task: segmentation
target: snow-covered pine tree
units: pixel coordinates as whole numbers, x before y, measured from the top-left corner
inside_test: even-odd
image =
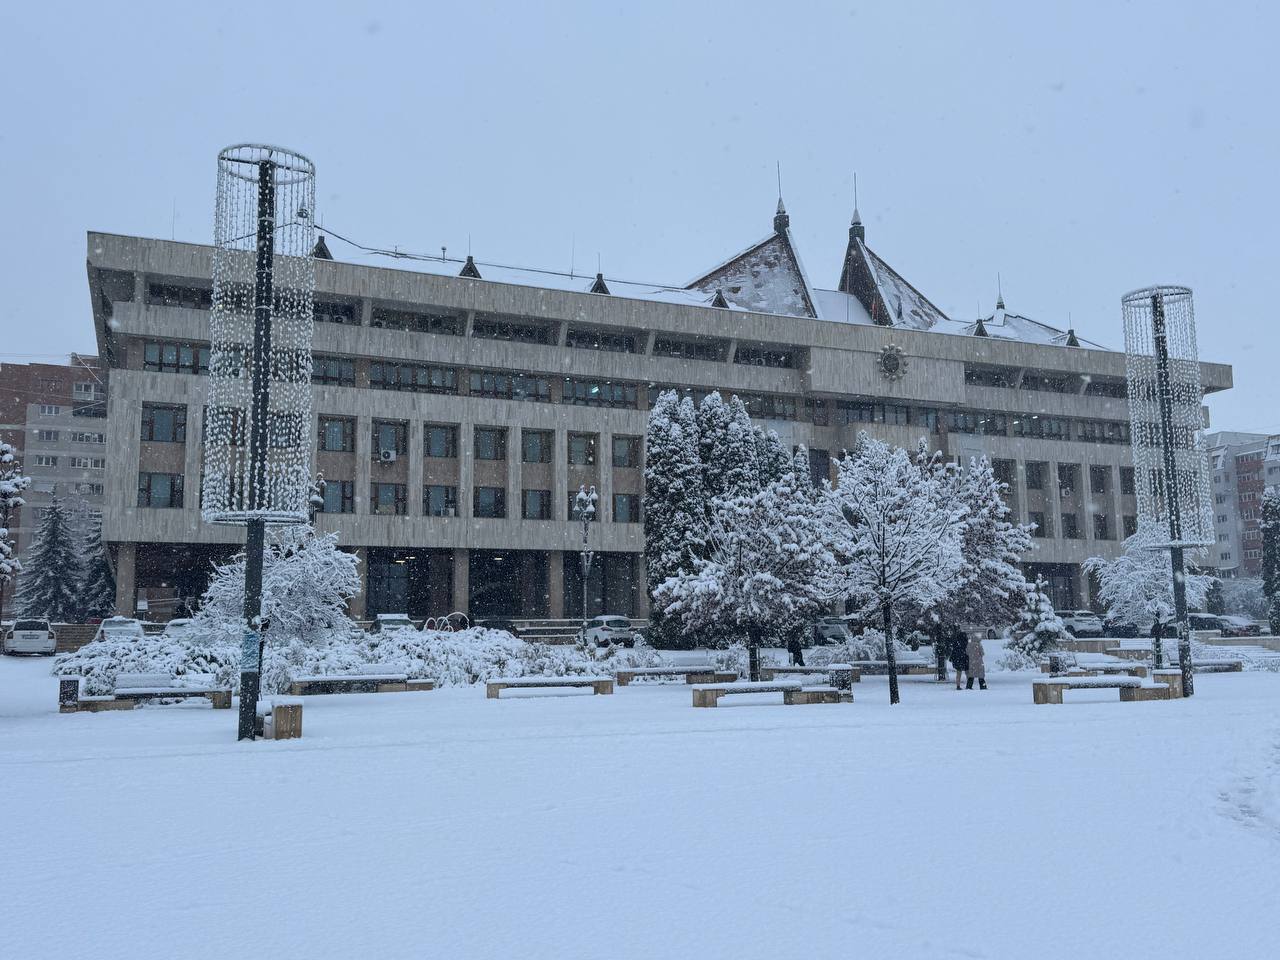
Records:
[[[9,443],[0,440],[0,611],[3,610],[5,593],[8,583],[15,578],[22,568],[16,554],[15,542],[10,533],[11,526],[19,508],[25,503],[22,493],[30,486],[30,478],[24,475],[16,449]]]
[[[81,555],[83,559],[83,579],[78,604],[82,619],[110,617],[114,611],[116,588],[115,581],[106,546],[102,539],[102,525],[100,514],[92,520],[81,547]]]
[[[27,553],[24,571],[16,599],[16,605],[20,616],[63,622],[79,622],[79,600],[82,569],[63,505],[60,499],[54,496],[43,510],[35,539]]]
[[[734,395],[726,402],[717,391],[704,398],[697,411],[697,426],[708,522],[710,523],[718,501],[755,492],[761,488],[757,466],[757,448],[754,428],[742,402]]]
[[[761,487],[778,481],[793,469],[792,459],[775,431],[756,427],[754,433],[756,458],[755,471],[757,484]],[[808,477],[807,466],[806,471],[798,476],[801,478]]]
[[[1037,577],[1036,582],[1026,584],[1021,613],[1006,647],[1021,659],[1021,666],[1031,665],[1043,654],[1060,648],[1063,642],[1070,639],[1070,635],[1055,611],[1047,592],[1047,586],[1043,578]]]
[[[702,485],[702,466],[699,454],[695,409],[691,398],[681,399],[675,391],[666,391],[660,395],[651,411],[645,441],[645,484],[642,511],[645,533],[646,587],[651,598],[659,584],[682,571],[693,571],[695,558],[702,556],[705,548],[706,510]],[[655,605],[651,612],[649,642],[658,647],[687,647],[691,645],[689,635],[676,623],[669,623]]]
[[[1280,635],[1280,491],[1269,489],[1263,495],[1261,520],[1263,564],[1262,578],[1264,595],[1267,601],[1267,614],[1272,635]]]
[[[1084,562],[1085,570],[1097,576],[1100,584],[1099,597],[1106,606],[1109,616],[1124,623],[1142,624],[1149,619],[1160,627],[1153,635],[1153,650],[1157,668],[1163,663],[1161,641],[1165,625],[1172,621],[1174,614],[1173,577],[1168,550],[1152,549],[1157,544],[1168,542],[1167,528],[1155,521],[1140,521],[1137,531],[1124,541],[1122,555],[1111,561],[1097,556]],[[1184,578],[1187,607],[1202,609],[1212,577],[1192,572],[1189,566]]]
[[[654,594],[655,605],[690,630],[702,631],[709,627],[730,628],[716,633],[723,646],[747,640],[751,679],[759,677],[759,647],[779,634],[791,621],[811,619],[834,594],[829,584],[834,561],[826,545],[823,517],[807,491],[808,479],[789,472],[778,481],[753,493],[717,501],[709,541],[709,558],[696,560],[694,571],[683,571],[661,583]]]
[[[845,594],[869,610],[879,609],[885,635],[890,682],[890,704],[899,702],[893,639],[895,608],[923,608],[946,597],[947,585],[958,576],[963,562],[961,548],[965,509],[952,494],[953,486],[937,471],[921,469],[908,452],[875,439],[862,432],[854,449],[840,460],[833,492],[832,552],[838,560],[836,574]]]

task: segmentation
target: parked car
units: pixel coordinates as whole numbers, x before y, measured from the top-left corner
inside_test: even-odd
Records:
[[[145,636],[142,622],[136,619],[119,616],[115,616],[102,621],[93,638],[94,641],[109,639],[141,639]]]
[[[635,646],[635,635],[630,620],[626,617],[605,615],[596,617],[589,621],[585,629],[586,641],[600,647],[614,645],[629,647]]]
[[[814,644],[841,644],[852,640],[853,636],[847,617],[835,616],[821,617],[812,627],[812,636]]]
[[[370,632],[375,633],[388,632],[398,630],[413,630],[417,629],[411,620],[404,614],[378,614],[370,628]]]
[[[1230,637],[1257,636],[1261,635],[1261,629],[1258,624],[1244,617],[1231,615],[1218,618],[1222,621],[1221,631],[1222,635]]]
[[[1067,610],[1059,612],[1059,616],[1068,632],[1077,637],[1102,637],[1104,633],[1104,623],[1098,615],[1089,610]]]
[[[1128,622],[1112,618],[1108,618],[1104,623],[1105,636],[1120,638],[1149,638],[1154,624],[1154,620],[1148,620],[1141,623]],[[1176,625],[1167,623],[1163,626],[1162,637],[1167,638],[1177,637]]]
[[[1189,624],[1190,630],[1217,630],[1221,631],[1224,627],[1223,618],[1216,615],[1201,613],[1192,613],[1188,615]]]
[[[4,633],[3,644],[3,652],[9,654],[23,653],[44,654],[54,654],[56,647],[56,634],[49,621],[38,619],[19,619]]]

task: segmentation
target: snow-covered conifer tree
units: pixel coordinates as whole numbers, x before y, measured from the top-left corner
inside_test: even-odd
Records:
[[[682,571],[659,585],[654,595],[655,605],[692,631],[727,626],[724,644],[745,639],[750,653],[750,678],[758,679],[759,647],[794,621],[813,617],[833,595],[828,583],[834,562],[826,545],[822,515],[808,493],[808,476],[797,477],[790,470],[781,480],[753,493],[717,501],[708,543],[709,557],[696,559],[693,571]]]
[[[754,428],[754,438],[756,450],[756,458],[755,471],[757,484],[761,487],[776,482],[793,469],[792,459],[775,431],[761,428]],[[808,475],[807,470],[798,476],[802,479]]]
[[[887,445],[862,432],[855,447],[840,460],[833,492],[836,515],[831,523],[832,551],[837,559],[837,574],[845,593],[868,610],[878,609],[883,623],[890,680],[890,703],[899,702],[893,635],[895,607],[923,608],[943,599],[963,564],[961,549],[965,508],[953,495],[954,486],[940,471],[922,470],[907,451]]]
[[[4,594],[8,583],[23,569],[16,555],[15,543],[10,533],[11,525],[18,509],[25,503],[22,493],[30,486],[30,478],[24,475],[16,450],[10,443],[0,441],[0,610],[3,609]]]
[[[695,409],[691,399],[681,399],[675,391],[666,391],[660,395],[651,411],[645,441],[645,482],[643,508],[647,589],[651,597],[658,584],[682,571],[693,571],[695,558],[702,556],[705,545],[706,510],[702,485],[702,466],[699,454]],[[687,646],[685,632],[676,624],[668,623],[656,606],[650,618],[650,642],[660,646],[674,647]]]
[[[35,539],[27,553],[23,576],[16,599],[17,608],[21,616],[63,622],[79,622],[79,587],[82,570],[76,547],[61,500],[54,496],[43,510]]]
[[[1263,568],[1262,573],[1263,591],[1268,604],[1267,615],[1270,622],[1270,630],[1273,635],[1280,635],[1280,491],[1271,488],[1264,493],[1262,504],[1261,528],[1263,540],[1262,552]]]
[[[735,395],[726,402],[717,391],[704,398],[697,411],[697,425],[699,441],[699,455],[703,470],[703,486],[706,496],[707,518],[709,523],[719,500],[751,493],[761,489],[757,466],[757,446],[755,430],[741,401]]]
[[[1059,648],[1063,642],[1070,639],[1070,635],[1055,611],[1047,592],[1047,586],[1043,578],[1037,577],[1036,582],[1026,584],[1020,616],[1013,629],[1011,638],[1005,648],[1014,652],[1021,661],[1021,666],[1032,665],[1039,656]]]
[[[102,539],[102,528],[101,517],[97,516],[92,521],[82,544],[81,553],[83,560],[83,580],[78,603],[81,619],[104,618],[112,615],[115,603],[116,585],[106,546]]]
[[[984,457],[970,462],[957,488],[957,496],[966,509],[961,547],[964,563],[947,601],[955,622],[973,622],[994,625],[1010,624],[1017,617],[1022,606],[1027,584],[1020,565],[1022,556],[1033,549],[1031,526],[1010,522],[1010,509],[1005,501],[1007,486],[996,479],[990,461]]]
[[[1158,626],[1153,635],[1153,648],[1157,668],[1162,665],[1161,639],[1164,627],[1174,618],[1173,574],[1168,551],[1152,547],[1168,541],[1167,527],[1150,520],[1140,522],[1137,531],[1124,541],[1122,555],[1112,560],[1094,556],[1085,561],[1084,568],[1097,576],[1100,584],[1099,596],[1112,618],[1129,623],[1141,623],[1150,619]],[[1212,577],[1188,570],[1184,577],[1187,604],[1194,609],[1203,606]]]

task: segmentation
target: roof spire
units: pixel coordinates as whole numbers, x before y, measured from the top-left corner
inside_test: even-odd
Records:
[[[780,164],[780,160],[777,164],[778,194],[778,204],[773,222],[775,233],[781,234],[785,232],[789,229],[789,217],[786,211],[782,198]]]
[[[998,296],[996,306],[997,311],[1003,311],[1005,308],[1005,304],[1002,295],[1002,283],[999,271],[997,275],[998,289]]]
[[[865,241],[865,229],[862,223],[858,206],[857,179],[856,170],[853,175],[854,179],[854,208],[850,228],[850,241],[857,240]]]
[[[1067,334],[1065,345],[1069,347],[1079,347],[1080,343],[1075,333],[1073,328],[1069,328]]]
[[[976,337],[989,337],[989,334],[986,329],[981,316],[979,316],[975,325],[972,335]]]
[[[476,279],[482,279],[481,275],[474,261],[473,256],[469,253],[462,269],[459,274],[460,277],[464,277]]]

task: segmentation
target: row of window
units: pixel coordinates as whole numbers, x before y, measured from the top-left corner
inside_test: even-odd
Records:
[[[105,458],[99,458],[80,456],[71,456],[66,459],[69,466],[74,469],[84,469],[101,470],[105,469]],[[60,462],[60,457],[56,455],[42,454],[35,454],[32,459],[33,467],[57,468]]]
[[[408,423],[404,421],[373,420],[372,425],[374,459],[386,459],[386,452],[401,456],[408,452]],[[427,423],[424,428],[424,456],[431,458],[457,458],[459,448],[459,424]],[[329,452],[354,452],[354,419],[322,416],[319,427],[319,448]],[[476,460],[505,461],[508,456],[508,428],[476,426],[473,431],[473,455]],[[521,458],[524,463],[552,463],[554,431],[523,428],[520,432]],[[571,465],[595,465],[597,457],[598,434],[569,433],[567,439],[567,462]],[[641,460],[641,437],[617,435],[611,441],[612,465],[616,467],[639,467]]]
[[[1111,515],[1095,513],[1092,515],[1094,540],[1114,540],[1115,536]],[[1064,539],[1074,540],[1083,539],[1078,517],[1075,513],[1064,512],[1059,515],[1061,527],[1060,536]],[[1053,534],[1048,516],[1043,511],[1028,511],[1028,523],[1034,526],[1033,536],[1037,538],[1051,538]],[[1122,521],[1124,538],[1131,536],[1137,531],[1137,519],[1135,515],[1124,515]]]
[[[99,482],[74,482],[65,484],[34,478],[32,482],[32,489],[34,493],[58,494],[63,487],[80,496],[104,496],[104,484]]]
[[[1057,467],[1057,478],[1060,495],[1072,495],[1080,486],[1080,468],[1078,464],[1059,463]],[[1025,481],[1027,490],[1045,490],[1050,464],[1042,461],[1026,461],[1025,466]],[[1090,492],[1094,494],[1105,494],[1110,487],[1111,467],[1107,466],[1091,465],[1089,469]],[[1135,495],[1135,476],[1133,467],[1120,466],[1120,493],[1126,495]]]

